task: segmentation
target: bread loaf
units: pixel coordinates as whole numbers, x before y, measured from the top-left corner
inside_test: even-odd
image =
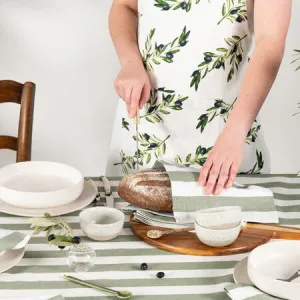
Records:
[[[138,207],[155,211],[168,212],[172,212],[172,200],[171,183],[167,172],[153,169],[149,169],[129,174],[124,177],[120,182],[118,188],[118,193],[120,197],[124,200],[137,207]]]

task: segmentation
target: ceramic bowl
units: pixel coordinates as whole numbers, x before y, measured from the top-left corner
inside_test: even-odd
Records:
[[[84,179],[82,175],[77,169],[63,164],[52,162],[45,162],[31,161],[12,164],[4,167],[0,169],[0,196],[1,200],[11,205],[26,208],[44,208],[55,207],[68,204],[78,198],[82,192],[83,188]]]
[[[119,235],[123,228],[125,217],[124,213],[119,210],[114,208],[104,207],[93,207],[84,210],[79,214],[80,220],[80,224],[81,228],[86,235],[90,238],[94,240],[102,241],[111,240]]]
[[[300,241],[276,241],[258,247],[251,252],[248,259],[248,273],[249,277],[253,283],[255,285],[261,290],[269,294],[279,298],[298,300],[300,296],[300,283],[299,279],[295,279],[295,282],[285,282],[277,279],[287,279],[300,269]]]
[[[224,207],[220,207],[212,208],[196,211],[194,214],[194,219],[200,226],[212,229],[227,229],[235,227],[241,223],[242,216],[242,212],[241,207],[237,206],[226,206]]]
[[[233,243],[237,238],[244,224],[243,222],[232,228],[226,229],[213,229],[204,227],[200,225],[196,221],[194,222],[196,234],[199,240],[203,243],[209,246],[214,247],[220,247],[227,246]]]

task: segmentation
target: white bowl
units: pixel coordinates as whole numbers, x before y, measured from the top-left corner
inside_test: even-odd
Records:
[[[196,211],[194,214],[194,219],[200,226],[213,229],[227,229],[235,227],[241,223],[242,215],[242,211],[240,206],[227,206],[221,207],[212,208]]]
[[[94,240],[103,241],[110,240],[118,236],[121,231],[122,231],[124,223],[125,217],[124,213],[119,210],[114,208],[104,207],[94,207],[83,210],[79,215],[80,219],[80,224],[81,228],[88,237]]]
[[[296,278],[295,282],[285,282],[277,279],[287,279],[297,271],[300,269],[300,241],[276,241],[258,247],[251,252],[248,259],[248,275],[252,282],[261,290],[273,296],[286,299],[299,300],[300,296],[300,282]]]
[[[46,208],[59,206],[67,204],[78,198],[82,192],[83,188],[84,179],[82,175],[77,169],[63,164],[52,162],[43,162],[34,161],[30,162],[24,162],[12,164],[4,167],[0,169],[0,199],[11,205],[26,208]]]
[[[207,228],[200,226],[196,221],[194,222],[196,234],[199,240],[203,243],[209,246],[214,247],[220,247],[227,246],[233,243],[237,238],[242,228],[244,223],[240,222],[237,226],[229,229],[213,229]]]

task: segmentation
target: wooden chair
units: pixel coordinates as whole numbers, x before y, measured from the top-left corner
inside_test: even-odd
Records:
[[[0,149],[8,149],[13,150],[17,152],[16,157],[16,162],[29,161],[31,158],[32,128],[33,120],[34,103],[35,91],[35,84],[31,82],[27,82],[23,84],[14,81],[6,80],[2,80],[0,83],[0,103],[5,103],[10,102],[20,104],[20,111],[18,133],[18,137],[6,136],[0,136]]]

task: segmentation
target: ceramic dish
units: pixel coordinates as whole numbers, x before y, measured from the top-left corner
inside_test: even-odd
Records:
[[[8,204],[24,208],[46,208],[59,206],[67,204],[78,198],[82,192],[83,186],[83,176],[79,171],[72,167],[62,164],[51,162],[45,162],[31,161],[12,164],[4,167],[0,171],[0,199]]]
[[[237,263],[234,269],[233,275],[235,283],[238,284],[244,284],[253,285],[252,281],[251,280],[248,275],[248,266],[247,268],[248,261],[248,257],[245,258]]]
[[[39,208],[23,208],[11,205],[6,203],[0,199],[0,210],[1,212],[13,215],[29,217],[40,217],[44,216],[45,211],[49,212],[53,216],[63,215],[83,208],[90,204],[95,198],[98,192],[97,187],[92,181],[85,181],[83,190],[80,196],[76,199],[70,203],[65,205],[45,209]]]
[[[300,268],[300,241],[276,241],[278,242],[273,242],[260,246],[253,250],[249,256],[247,265],[249,277],[253,284],[263,291],[276,297],[287,299],[298,300],[300,293],[300,285],[299,281],[286,282],[278,279],[287,279],[297,272]]]
[[[19,248],[21,249],[11,250],[7,250],[0,253],[0,273],[4,272],[16,265],[20,262],[23,257],[25,252],[24,248]]]
[[[195,220],[194,226],[195,224],[195,228],[196,234],[199,240],[203,243],[209,246],[214,247],[220,247],[227,246],[233,243],[237,238],[244,224],[243,222],[232,228],[226,229],[213,229],[207,228],[200,226]]]
[[[200,210],[194,213],[194,217],[196,221],[200,226],[213,229],[227,229],[235,227],[241,222],[242,216],[242,212],[241,207],[237,206],[226,206],[224,207],[219,207]]]
[[[88,237],[94,240],[102,241],[109,240],[113,239],[119,235],[123,228],[125,217],[124,213],[119,210],[114,208],[104,207],[93,207],[82,211],[79,215],[81,228]]]

